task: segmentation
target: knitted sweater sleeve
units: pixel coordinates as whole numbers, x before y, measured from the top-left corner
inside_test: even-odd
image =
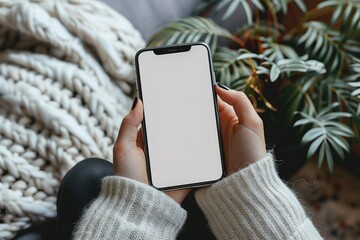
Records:
[[[237,172],[208,188],[204,188],[197,191],[195,195],[198,204],[204,213],[212,230],[217,238],[222,240],[231,239],[277,239],[281,240],[290,239],[300,239],[313,240],[322,239],[293,192],[287,187],[277,174],[272,156],[268,155],[267,157]]]
[[[89,206],[84,212],[76,227],[73,237],[75,239],[107,239],[111,240],[122,239],[175,239],[178,232],[181,228],[186,218],[186,211],[180,207],[180,205],[163,193],[147,185],[137,182],[133,180],[117,176],[103,178],[101,193]]]

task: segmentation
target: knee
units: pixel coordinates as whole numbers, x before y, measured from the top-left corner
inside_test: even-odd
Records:
[[[70,169],[64,177],[61,183],[60,189],[68,191],[75,192],[79,190],[82,191],[92,186],[95,188],[100,186],[101,179],[105,177],[113,174],[113,167],[111,163],[103,159],[97,158],[88,158],[77,163],[74,167]]]
[[[113,168],[111,163],[102,159],[96,158],[90,158],[82,161],[77,164],[71,169],[68,172],[64,177],[61,183],[58,193],[57,204],[58,218],[66,222],[69,218],[72,221],[77,221],[81,214],[83,208],[99,195],[101,187],[101,180],[105,177],[113,174]]]
[[[70,177],[71,178],[80,178],[89,179],[93,178],[97,179],[102,177],[104,176],[111,175],[113,172],[113,167],[112,163],[100,158],[88,158],[79,162],[72,168],[67,173],[64,178]]]

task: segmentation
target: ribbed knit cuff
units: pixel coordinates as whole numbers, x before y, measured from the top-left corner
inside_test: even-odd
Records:
[[[274,164],[273,156],[269,154],[266,157],[237,172],[208,188],[204,188],[197,191],[195,195],[198,204],[203,211],[208,221],[211,228],[218,239],[321,239],[321,237],[311,222],[307,217],[301,205],[294,194],[282,181],[278,176]]]
[[[99,196],[89,207],[85,212],[77,225],[74,239],[174,239],[181,228],[186,218],[186,211],[180,207],[180,205],[163,193],[149,186],[130,179],[116,176],[103,178],[101,192]]]

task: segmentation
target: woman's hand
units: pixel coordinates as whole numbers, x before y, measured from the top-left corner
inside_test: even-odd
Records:
[[[143,141],[142,132],[138,128],[143,118],[143,105],[141,100],[135,99],[134,101],[133,108],[124,118],[121,125],[118,136],[114,146],[113,153],[114,174],[136,180],[149,185],[146,167],[146,163],[143,145]],[[170,191],[164,193],[173,199],[180,204],[191,190],[189,189],[182,190]]]
[[[263,127],[263,122],[253,107],[247,96],[242,92],[231,90],[220,84],[219,86],[216,86],[216,91],[219,97],[218,101],[220,120],[224,152],[227,170],[227,176],[266,156],[266,148]]]

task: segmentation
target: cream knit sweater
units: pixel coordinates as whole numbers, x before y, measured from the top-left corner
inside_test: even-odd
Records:
[[[198,190],[195,195],[197,202],[204,213],[217,239],[300,239],[309,240],[322,239],[294,194],[282,181],[277,174],[272,156],[268,155],[267,157],[214,184],[210,187]],[[101,193],[97,199],[92,202],[78,223],[74,235],[74,239],[175,239],[186,218],[186,211],[178,204],[163,193],[149,186],[123,177],[111,176],[103,180]]]

